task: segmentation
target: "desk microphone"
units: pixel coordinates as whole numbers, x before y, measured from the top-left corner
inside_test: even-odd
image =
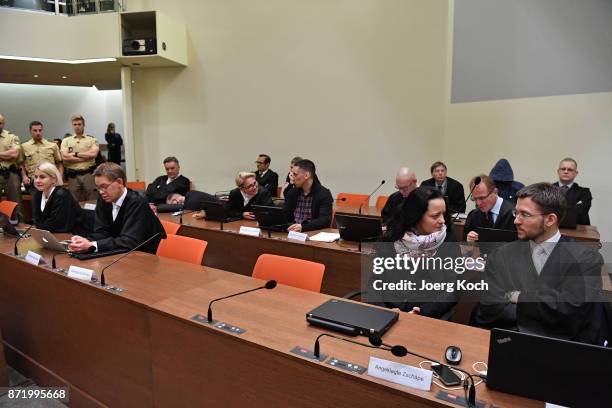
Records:
[[[338,198],[333,201],[339,202],[337,201],[341,201],[343,202],[347,200],[347,197],[340,197],[342,198]]]
[[[179,221],[180,225],[183,225],[183,216],[184,214],[188,214],[200,211],[198,210],[190,210],[186,211],[182,209],[179,214],[180,216]]]
[[[69,254],[69,252],[65,251],[67,252],[57,252],[53,254],[52,259],[52,263],[51,265],[52,269],[57,269],[56,262],[56,256],[58,255],[62,255]]]
[[[322,337],[329,337],[347,342],[354,344],[360,345],[364,347],[373,348],[380,348],[375,346],[359,342],[345,338],[325,333],[321,333],[316,339],[314,345],[314,350],[313,354],[318,360],[320,356],[320,348],[319,339]]]
[[[210,324],[213,320],[212,315],[212,309],[211,307],[213,303],[222,300],[240,295],[259,290],[264,289],[274,289],[277,285],[277,280],[269,280],[262,286],[252,289],[244,291],[223,297],[211,300],[209,304],[207,314],[207,319]]]
[[[468,200],[472,197],[473,190],[480,184],[482,180],[480,176],[479,176],[474,179],[474,184],[469,193],[468,196],[465,201],[465,205],[467,205]],[[458,212],[454,219],[455,222],[458,219],[459,215],[459,213]]]
[[[369,201],[372,195],[375,193],[385,184],[386,180],[382,180],[380,183],[372,193],[368,196],[366,200],[360,204],[358,213],[359,213],[360,216],[362,213],[362,207],[365,203],[369,203]]]
[[[141,243],[106,266],[101,270],[100,277],[100,283],[102,287],[106,286],[105,281],[105,276],[104,274],[105,270],[130,254],[161,234],[161,232],[158,232],[153,235]],[[164,232],[164,236],[165,238],[165,234]]]
[[[406,347],[399,345],[392,346],[384,343],[378,334],[374,333],[369,336],[369,342],[375,347],[390,351],[395,357],[403,357],[409,354],[438,364],[461,372],[467,376],[463,385],[465,391],[467,392],[468,386],[467,378],[469,378],[469,395],[466,399],[469,408],[473,408],[476,407],[476,393],[474,380],[471,374],[466,371],[456,367],[451,367],[438,361],[428,357],[409,351]]]
[[[15,256],[19,256],[18,247],[17,245],[18,243],[27,233],[34,225],[32,224],[33,225],[29,225],[27,229],[21,234],[19,236],[16,240],[14,246],[14,254]]]

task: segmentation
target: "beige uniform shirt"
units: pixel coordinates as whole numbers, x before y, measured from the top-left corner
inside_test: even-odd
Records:
[[[64,138],[61,145],[61,152],[67,153],[84,152],[88,151],[99,144],[93,136],[86,135],[79,137],[73,134],[74,135]],[[85,170],[95,165],[95,158],[84,162],[72,163],[64,163],[65,168],[75,170]]]
[[[60,155],[59,147],[54,143],[44,139],[39,143],[37,143],[32,139],[29,140],[21,145],[23,158],[22,159],[28,175],[29,177],[33,177],[37,166],[44,162],[48,162],[57,165],[62,162],[61,153]]]
[[[18,137],[14,134],[10,133],[5,128],[0,134],[0,152],[4,152],[12,148],[20,146],[20,142]],[[0,160],[0,166],[7,168],[14,164],[16,165],[19,159],[19,155],[18,157],[12,160]]]

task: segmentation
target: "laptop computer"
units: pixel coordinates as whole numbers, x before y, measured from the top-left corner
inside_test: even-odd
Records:
[[[337,299],[331,299],[306,314],[306,320],[311,324],[322,327],[349,335],[355,336],[360,334],[366,336],[376,333],[382,336],[398,319],[400,313],[393,311],[374,307],[359,303],[350,302]]]
[[[49,231],[40,229],[33,228],[29,230],[33,239],[37,241],[42,247],[55,251],[62,252],[68,252],[68,245],[70,242],[70,240],[66,240],[60,241]]]
[[[205,211],[205,219],[211,221],[216,221],[226,223],[236,221],[242,219],[242,217],[236,215],[226,208],[225,203],[209,201],[204,201],[206,202],[202,202],[202,207]]]
[[[513,331],[493,328],[490,335],[487,376],[487,388],[512,394],[565,406],[578,407],[599,407],[610,406],[610,376],[612,364],[612,349],[580,343]]]
[[[288,221],[283,211],[283,207],[252,205],[253,211],[260,228],[263,230],[276,231],[286,231],[291,224]]]
[[[512,242],[518,240],[518,236],[516,231],[512,230],[499,229],[489,228],[477,228],[478,238],[478,242]]]
[[[577,215],[577,210],[576,206],[568,206],[564,217],[561,221],[559,225],[560,228],[571,229],[576,229],[578,216]]]
[[[344,214],[336,213],[335,218],[336,223],[341,239],[348,241],[374,241],[379,239],[382,234],[382,223],[381,218],[365,216]]]
[[[23,235],[26,229],[17,229],[6,214],[0,213],[0,225],[2,228],[3,234],[12,237],[19,237]],[[27,238],[27,235],[23,236]]]

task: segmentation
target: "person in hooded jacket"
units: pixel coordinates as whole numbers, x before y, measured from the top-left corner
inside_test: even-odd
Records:
[[[507,159],[501,158],[497,162],[491,170],[489,175],[495,183],[498,192],[498,196],[513,203],[513,205],[516,205],[516,193],[526,185],[522,183],[514,180],[514,175],[512,167]]]

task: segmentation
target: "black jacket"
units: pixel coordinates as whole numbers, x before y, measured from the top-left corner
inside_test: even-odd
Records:
[[[190,185],[190,180],[181,174],[180,176],[167,185],[168,176],[164,175],[157,178],[147,187],[146,194],[147,201],[150,203],[159,204],[165,203],[168,195],[176,193],[184,195],[189,191]]]
[[[121,135],[118,133],[105,133],[105,139],[107,143],[108,147],[108,161],[110,161],[120,165],[121,163],[121,147],[123,143]]]
[[[591,206],[592,196],[589,188],[581,187],[576,183],[574,182],[571,188],[565,194],[568,207],[569,206],[575,206],[577,211],[577,223],[583,225],[590,225],[589,211]],[[558,182],[556,183],[552,183],[559,186]]]
[[[332,214],[333,198],[330,191],[319,183],[314,182],[311,189],[312,201],[312,219],[302,222],[302,232],[326,228],[330,227],[332,219]],[[294,224],[294,212],[297,205],[298,196],[304,193],[302,189],[297,187],[290,190],[286,197],[283,209],[288,222]]]
[[[382,221],[383,225],[388,225],[392,220],[395,212],[400,211],[405,199],[401,193],[401,192],[397,191],[390,195],[386,203],[381,212]]]
[[[278,181],[278,174],[272,170],[268,169],[264,176],[262,177],[260,171],[255,171],[257,181],[260,187],[266,189],[270,193],[271,197],[276,197],[277,193]]]
[[[79,235],[85,235],[91,231],[86,226],[83,211],[70,192],[64,188],[59,186],[54,189],[45,206],[44,211],[40,212],[40,208],[43,192],[37,191],[33,194],[32,206],[33,222],[36,228],[46,230],[55,233],[61,233],[70,232]]]
[[[484,275],[489,288],[484,294],[474,314],[474,323],[479,326],[489,328],[495,327],[511,329],[568,340],[599,344],[603,325],[596,309],[602,305],[600,301],[602,283],[601,272],[603,261],[601,255],[591,248],[562,236],[545,263],[539,276],[534,266],[529,241],[514,241],[501,247],[490,255],[487,261]],[[518,303],[514,304],[509,301],[506,294],[514,291],[519,291]]]
[[[447,204],[447,212],[452,213],[464,213],[466,209],[464,190],[463,185],[459,182],[449,177],[446,178],[447,186],[445,196]],[[436,188],[436,184],[435,179],[431,178],[422,182],[420,186],[430,186]]]
[[[493,228],[498,229],[515,230],[513,211],[514,207],[509,200],[503,200],[500,210],[500,212],[494,224]],[[476,228],[489,227],[486,218],[486,214],[476,208],[468,214],[465,225],[463,235],[463,240],[465,241],[469,232],[478,230]]]
[[[158,219],[150,208],[146,200],[137,193],[129,189],[114,222],[112,218],[112,203],[106,203],[100,196],[97,201],[95,213],[94,232],[88,235],[91,241],[97,241],[98,251],[105,251],[122,248],[132,249],[157,233],[161,234],[139,249],[144,252],[155,253],[161,239],[166,237],[163,227]]]
[[[235,188],[230,192],[228,201],[226,207],[236,215],[242,217],[243,212],[252,212],[252,205],[270,206],[274,205],[272,198],[268,190],[261,188],[258,193],[250,199],[248,203],[244,206],[244,200],[239,188]]]
[[[409,312],[415,307],[419,307],[421,315],[435,318],[449,320],[452,316],[452,311],[460,296],[460,291],[455,290],[451,292],[444,290],[426,291],[420,289],[422,281],[433,283],[453,283],[462,278],[451,269],[441,269],[435,266],[430,269],[421,268],[413,274],[405,270],[387,269],[380,275],[372,274],[366,293],[364,297],[367,302],[390,308],[398,308],[403,311]],[[434,257],[445,260],[449,258],[456,259],[461,257],[461,252],[453,230],[447,230],[445,242],[438,249]],[[387,283],[399,283],[406,280],[416,283],[415,290],[376,291],[373,283],[377,280]],[[376,257],[396,258],[397,253],[394,247],[394,242],[385,242],[377,245]]]

